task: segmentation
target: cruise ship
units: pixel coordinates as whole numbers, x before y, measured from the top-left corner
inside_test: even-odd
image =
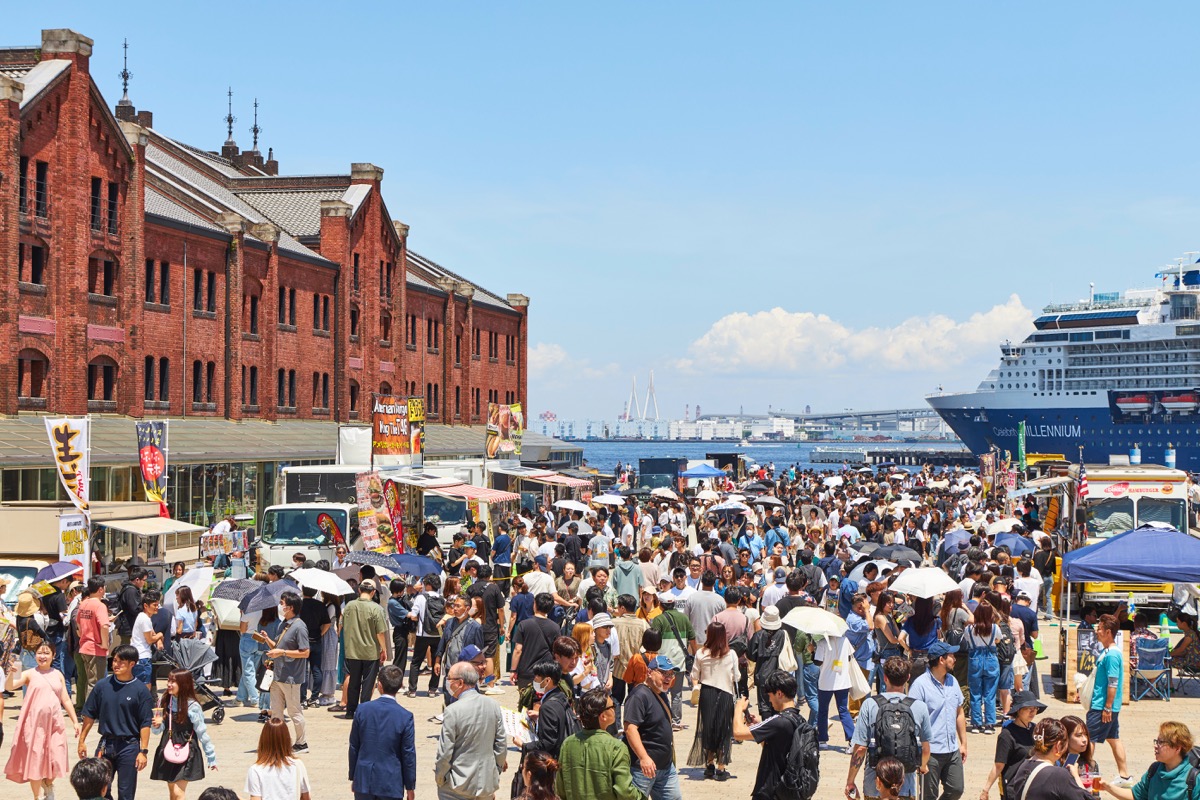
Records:
[[[1200,470],[1200,266],[1200,261],[1157,276],[1163,281],[1161,287],[1114,293],[1094,293],[1087,302],[1047,306],[1034,322],[1035,330],[1019,344],[1001,344],[1001,360],[973,392],[931,394],[926,401],[976,455],[995,450],[1017,453],[1019,423],[1024,422],[1027,452],[1063,453],[1069,460],[1108,464],[1112,454],[1194,471]]]

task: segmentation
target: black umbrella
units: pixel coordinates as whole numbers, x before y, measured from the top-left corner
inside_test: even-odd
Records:
[[[215,599],[224,599],[234,601],[239,601],[248,594],[263,586],[263,582],[251,579],[229,579],[220,582],[212,592],[211,597]]]
[[[643,487],[630,487],[620,491],[620,494],[626,496],[650,496],[650,489]]]
[[[296,591],[296,584],[285,580],[278,580],[273,582],[260,584],[256,590],[242,597],[238,605],[240,610],[247,613],[263,610],[277,605],[282,594],[289,591]]]
[[[922,556],[914,550],[904,545],[894,545],[881,546],[872,553],[873,557],[877,559],[884,559],[899,563],[903,560],[911,561],[915,564],[920,564],[922,560]]]
[[[396,570],[396,562],[388,555],[371,551],[351,551],[347,556],[347,562],[353,564],[368,565],[394,573]]]
[[[747,485],[743,490],[745,492],[753,492],[762,493],[768,491],[770,487],[769,487],[763,482],[755,482]]]

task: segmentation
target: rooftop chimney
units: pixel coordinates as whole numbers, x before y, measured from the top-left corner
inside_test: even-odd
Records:
[[[53,60],[64,59],[72,61],[76,66],[84,72],[88,72],[89,58],[92,53],[94,41],[79,33],[69,29],[47,29],[42,31],[42,60]]]
[[[273,154],[273,148],[269,148],[268,152],[267,159],[263,166],[263,170],[269,175],[276,176],[279,172],[279,165]]]

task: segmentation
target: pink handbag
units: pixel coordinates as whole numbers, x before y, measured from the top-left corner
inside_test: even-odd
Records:
[[[181,744],[176,743],[172,738],[174,714],[170,714],[170,709],[168,706],[168,737],[162,752],[164,760],[173,764],[183,764],[187,762],[190,756],[190,751],[191,735],[188,740]]]

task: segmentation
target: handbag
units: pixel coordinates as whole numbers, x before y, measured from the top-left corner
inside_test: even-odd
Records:
[[[259,691],[269,691],[274,680],[273,668],[268,668],[263,671],[263,675],[259,682],[258,687]]]
[[[868,696],[871,692],[871,688],[864,672],[860,666],[856,661],[851,660],[850,666],[850,673],[851,685],[849,691],[849,697],[854,700],[860,700]]]
[[[798,669],[798,664],[792,644],[785,633],[783,643],[777,661],[779,669],[786,672],[793,673]]]
[[[170,709],[168,706],[168,736],[163,745],[162,751],[163,759],[172,764],[183,764],[187,762],[190,756],[190,747],[192,735],[189,735],[187,740],[181,744],[177,743],[173,740],[173,720],[175,715],[170,713]]]

